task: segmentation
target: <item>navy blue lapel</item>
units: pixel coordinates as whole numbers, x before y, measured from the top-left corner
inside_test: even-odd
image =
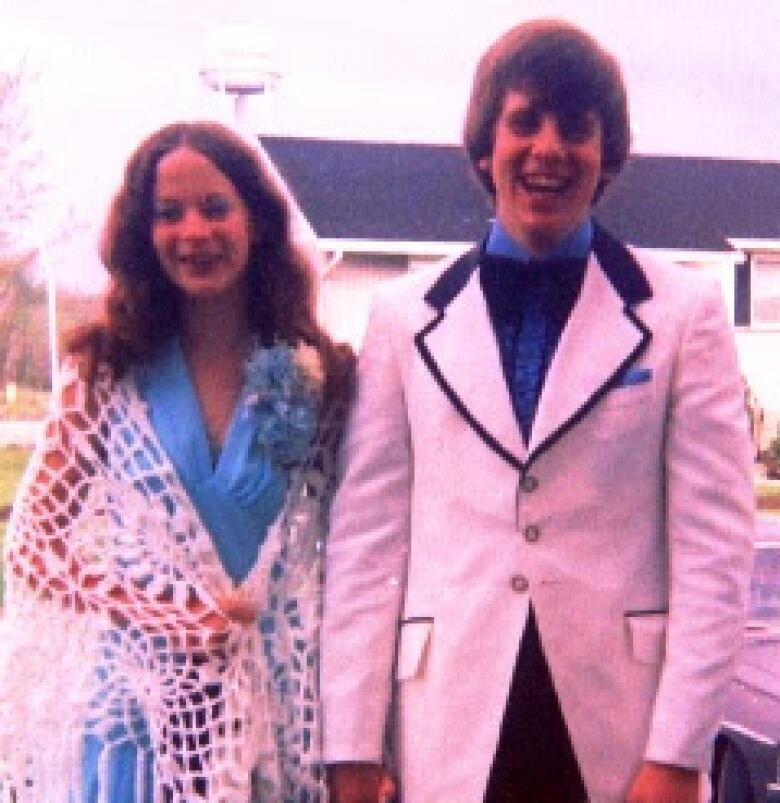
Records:
[[[634,257],[624,244],[604,229],[598,223],[594,223],[594,229],[593,250],[603,271],[616,291],[621,296],[627,308],[652,298],[652,291],[649,283],[644,273]]]
[[[478,265],[482,247],[476,246],[459,257],[459,258],[442,273],[424,296],[426,302],[439,312],[443,313],[446,307],[456,295],[460,293]]]
[[[437,329],[445,318],[447,309],[451,302],[459,296],[469,282],[478,266],[482,247],[475,247],[460,257],[446,270],[442,273],[425,295],[425,300],[437,313],[430,323],[415,335],[415,343],[423,361],[436,382],[458,412],[481,439],[511,465],[519,470],[523,467],[522,454],[516,454],[502,442],[501,437],[492,432],[487,422],[483,422],[455,389],[451,381],[451,377],[446,376],[425,339]],[[492,354],[485,354],[485,360],[495,359],[497,372],[504,387],[503,376],[498,362],[497,349]],[[513,417],[508,392],[505,390],[508,415]],[[520,441],[519,430],[515,435]],[[484,318],[487,325],[487,311]],[[471,344],[463,343],[466,348]],[[516,426],[511,421],[510,426]]]

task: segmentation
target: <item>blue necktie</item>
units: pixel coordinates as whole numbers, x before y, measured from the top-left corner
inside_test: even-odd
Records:
[[[544,281],[528,282],[523,307],[523,311],[517,338],[512,375],[512,388],[515,407],[521,429],[525,442],[529,441],[531,428],[539,398],[546,359],[547,333],[547,318],[544,305]]]
[[[517,259],[485,253],[481,260],[481,281],[497,336],[501,360],[515,412],[524,440],[528,442],[543,382],[559,337],[580,288],[585,265],[585,258],[562,259],[525,263]]]

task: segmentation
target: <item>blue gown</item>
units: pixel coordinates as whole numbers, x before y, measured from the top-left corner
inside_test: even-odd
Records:
[[[135,369],[135,381],[140,396],[147,404],[152,427],[178,474],[179,478],[212,538],[213,544],[228,575],[237,583],[245,579],[254,565],[269,525],[275,520],[283,505],[288,485],[287,472],[251,449],[258,422],[245,413],[244,396],[239,399],[219,454],[215,456],[211,450],[202,413],[178,338],[173,338],[161,351],[154,360]],[[113,747],[109,763],[109,799],[111,803],[135,803],[137,741],[145,741],[135,736],[133,741]],[[85,738],[82,767],[83,803],[98,803],[98,766],[104,743],[92,734]],[[150,769],[146,783],[147,803],[152,803],[152,779]],[[139,711],[140,730],[146,729]]]

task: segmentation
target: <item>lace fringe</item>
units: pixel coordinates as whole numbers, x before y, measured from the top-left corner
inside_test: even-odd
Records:
[[[257,626],[232,625],[215,645],[203,617],[220,611],[213,600],[232,589],[209,538],[154,433],[130,380],[114,386],[99,381],[91,394],[74,376],[64,382],[60,406],[47,425],[45,442],[31,461],[8,533],[7,616],[0,623],[0,791],[1,803],[81,803],[84,736],[94,735],[104,744],[97,767],[98,803],[109,803],[109,779],[114,753],[123,743],[136,745],[136,803],[182,803],[202,797],[212,803],[319,801],[325,796],[319,761],[320,729],[316,680],[323,524],[335,467],[333,427],[323,426],[310,459],[294,476],[287,503],[243,589],[261,610]],[[146,789],[150,759],[154,789]]]

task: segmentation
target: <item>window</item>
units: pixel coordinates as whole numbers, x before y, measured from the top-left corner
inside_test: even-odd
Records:
[[[752,260],[751,281],[750,285],[751,293],[751,323],[752,327],[768,326],[780,328],[780,255],[755,255]]]

